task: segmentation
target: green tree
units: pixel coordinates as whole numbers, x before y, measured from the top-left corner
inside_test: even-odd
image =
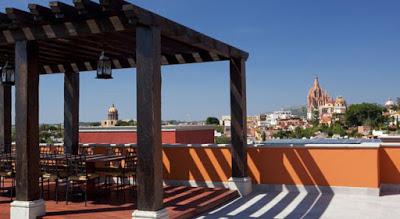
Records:
[[[315,126],[315,127],[319,125],[320,121],[319,117],[319,113],[318,109],[315,109],[315,107],[312,111],[312,119],[311,121],[313,126]]]
[[[265,131],[262,131],[261,136],[262,141],[265,142],[266,140],[266,136],[267,138]]]
[[[350,127],[354,127],[364,125],[370,126],[373,128],[379,128],[383,126],[387,121],[387,118],[383,115],[384,109],[385,108],[377,104],[367,103],[363,103],[361,104],[357,104],[351,105],[348,109],[345,114],[345,118],[346,124]]]
[[[136,124],[134,120],[125,121],[119,120],[118,120],[116,124],[116,126],[135,126]]]
[[[228,137],[223,136],[219,137],[215,137],[215,143],[218,144],[229,144],[231,143],[231,139]]]
[[[219,125],[219,121],[218,118],[212,117],[208,117],[206,120],[206,124],[209,125]]]

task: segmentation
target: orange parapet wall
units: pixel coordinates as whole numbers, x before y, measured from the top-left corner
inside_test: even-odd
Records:
[[[400,184],[400,143],[397,147],[389,146],[382,146],[380,149],[380,173],[381,183],[386,184]]]
[[[300,185],[336,186],[355,187],[368,187],[375,188],[379,187],[378,154],[378,149],[368,149],[362,148],[358,149],[340,148],[275,148],[251,148],[249,151],[248,163],[251,176],[256,183],[261,184],[277,184]]]
[[[205,182],[203,181],[226,182],[231,175],[231,156],[230,149],[226,147],[225,148],[197,147],[164,147],[163,152],[164,178],[168,180],[198,181]]]
[[[361,187],[375,188],[379,187],[379,148],[296,148],[282,147],[278,148],[264,147],[249,147],[248,154],[249,175],[253,178],[253,182],[259,184],[313,185],[328,186]],[[164,178],[168,180],[199,181],[226,182],[231,175],[231,158],[230,149],[226,147],[164,147],[163,152]]]

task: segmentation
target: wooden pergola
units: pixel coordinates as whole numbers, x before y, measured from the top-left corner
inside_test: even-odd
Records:
[[[96,70],[100,53],[104,51],[112,59],[112,69],[137,68],[137,113],[138,127],[137,206],[139,211],[158,211],[163,208],[162,152],[161,135],[161,66],[166,65],[224,61],[230,61],[230,88],[232,131],[232,178],[247,178],[246,143],[247,145],[245,63],[248,57],[248,53],[132,4],[122,0],[102,0],[98,3],[88,0],[74,0],[71,5],[55,1],[50,2],[48,7],[29,3],[29,12],[13,8],[6,8],[4,13],[0,13],[0,65],[8,62],[15,66],[16,84],[16,174],[16,201],[34,201],[40,198],[38,181],[40,172],[39,165],[39,74],[64,73],[64,126],[65,130],[64,145],[66,153],[77,154],[79,142],[79,72]],[[6,152],[11,150],[11,87],[7,85],[0,85],[0,143]]]

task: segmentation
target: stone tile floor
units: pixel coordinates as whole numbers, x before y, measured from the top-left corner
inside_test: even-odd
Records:
[[[73,198],[69,205],[66,205],[62,190],[60,193],[60,200],[58,204],[55,201],[53,193],[49,198],[45,194],[46,204],[47,215],[41,218],[48,219],[64,219],[68,218],[81,219],[93,218],[100,219],[122,219],[131,218],[132,213],[135,208],[135,196],[132,190],[106,192],[98,190],[95,195],[89,196],[88,206],[85,207],[82,197],[78,195]],[[171,218],[191,218],[202,213],[228,202],[238,197],[237,192],[224,189],[197,188],[180,186],[176,187],[169,186],[164,189],[165,194],[164,203]],[[9,219],[10,199],[5,193],[0,195],[0,219]]]
[[[347,195],[343,194],[337,195],[323,194],[325,195],[318,194],[291,192],[283,192],[269,193],[255,192],[244,198],[239,198],[219,208],[210,211],[197,218],[199,219],[218,218],[311,218],[348,218],[352,219],[361,218],[400,218],[400,195],[387,195],[379,197],[375,196]]]

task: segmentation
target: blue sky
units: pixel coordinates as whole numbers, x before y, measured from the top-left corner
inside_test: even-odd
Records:
[[[205,0],[199,1],[177,0],[129,0],[131,2],[249,52],[250,57],[247,63],[247,86],[248,114],[252,114],[279,109],[288,106],[305,104],[307,92],[315,75],[319,76],[321,84],[334,96],[343,95],[350,103],[367,102],[383,103],[387,98],[400,96],[400,2],[396,0],[270,0],[241,1],[235,0]],[[229,105],[228,62],[163,67],[162,119],[203,119],[208,116],[219,116],[229,114]],[[114,102],[119,109],[121,118],[136,118],[136,77],[134,69],[114,71],[114,80],[108,81],[94,80],[94,73],[81,73],[81,121],[99,121],[106,116],[107,107]],[[42,76],[40,83],[40,122],[63,122],[63,75]],[[38,0],[2,0],[0,7],[14,7],[26,9],[28,2],[47,4],[48,1]]]

